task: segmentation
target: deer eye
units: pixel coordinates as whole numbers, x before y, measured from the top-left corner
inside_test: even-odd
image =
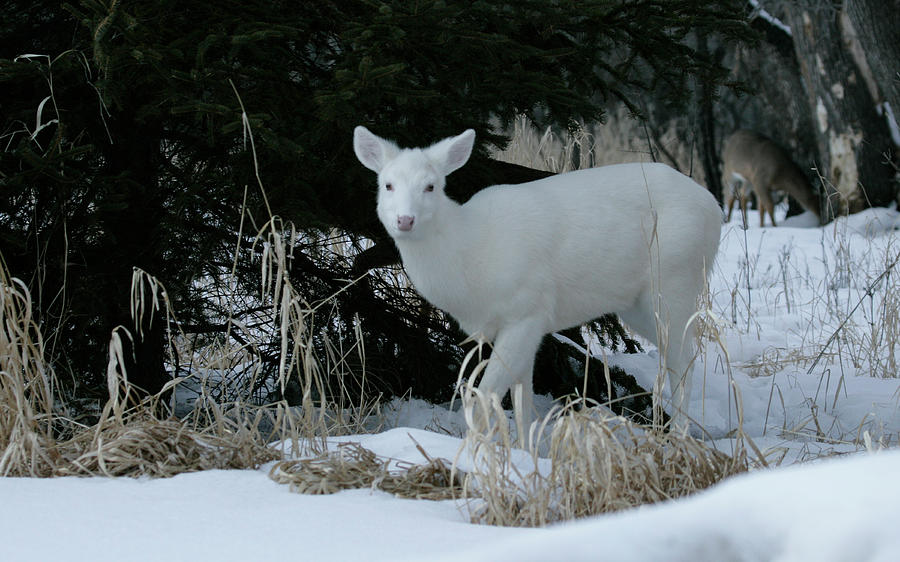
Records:
[[[430,185],[427,185],[424,191],[427,192],[433,192],[434,190],[434,185],[432,184],[428,184]]]
[[[388,191],[393,191],[393,187],[392,184],[388,183],[386,184],[385,185],[385,189]]]

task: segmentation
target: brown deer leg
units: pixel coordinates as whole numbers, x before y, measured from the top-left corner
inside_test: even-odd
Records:
[[[777,226],[775,221],[774,212],[774,205],[771,196],[771,192],[769,186],[767,186],[757,191],[757,197],[760,215],[760,227],[764,227],[765,215],[767,212],[771,218],[772,225],[773,227]]]

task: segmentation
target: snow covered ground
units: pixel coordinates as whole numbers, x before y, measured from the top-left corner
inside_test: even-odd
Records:
[[[620,560],[900,560],[900,535],[895,531],[900,510],[900,451],[865,452],[896,445],[900,431],[900,381],[894,360],[900,361],[897,272],[883,274],[900,252],[895,229],[900,219],[895,210],[875,209],[817,228],[807,215],[780,221],[779,228],[757,228],[758,217],[752,212],[746,234],[734,221],[724,227],[720,257],[711,277],[712,313],[717,320],[719,338],[707,344],[697,374],[692,413],[724,447],[740,416],[746,433],[779,468],[755,470],[690,498],[542,529],[497,528],[468,524],[465,507],[451,501],[434,502],[398,499],[378,490],[352,490],[328,496],[302,496],[267,478],[268,466],[256,471],[214,471],[181,475],[171,479],[0,479],[0,560],[365,560],[514,560],[607,559]],[[433,457],[455,458],[461,444],[456,435],[464,428],[459,414],[415,400],[393,402],[385,417],[389,428],[379,434],[348,437],[380,455],[415,462],[423,461],[411,437]],[[614,355],[610,359],[649,384],[657,366],[654,349],[640,356]],[[832,459],[831,453],[862,451]],[[739,391],[740,409],[730,380]]]

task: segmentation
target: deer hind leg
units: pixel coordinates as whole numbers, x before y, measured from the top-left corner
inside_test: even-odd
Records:
[[[507,390],[511,390],[517,427],[519,444],[524,445],[528,430],[534,417],[532,372],[536,353],[542,339],[547,330],[541,321],[527,320],[506,327],[500,330],[494,342],[491,356],[478,389],[486,394],[494,393],[501,399]]]
[[[692,316],[696,311],[696,295],[691,295],[688,299],[684,299],[674,302],[669,301],[668,314],[661,313],[661,318],[668,320],[668,343],[665,351],[667,375],[671,394],[671,416],[674,427],[679,430],[687,430],[689,426],[689,419],[688,412],[691,400],[692,380],[692,373],[691,356],[693,351],[694,331],[689,322]]]
[[[749,200],[750,198],[750,189],[745,183],[742,187],[742,190],[740,194],[740,202],[744,224],[746,225]]]
[[[732,213],[735,202],[734,179],[727,176],[723,178],[724,202],[724,207],[727,212],[726,222],[731,222]]]
[[[621,319],[633,329],[657,345],[661,358],[659,389],[668,381],[669,397],[668,402],[654,389],[653,399],[655,404],[662,405],[669,415],[674,428],[680,431],[689,429],[688,409],[690,404],[692,371],[690,360],[693,348],[693,329],[684,330],[695,311],[698,291],[693,290],[697,284],[696,273],[687,271],[667,276],[666,282],[670,299],[664,295],[660,298],[645,296],[631,309],[620,313]],[[672,290],[681,287],[679,291]]]
[[[772,225],[773,227],[777,226],[774,215],[774,204],[771,195],[771,188],[769,185],[765,185],[755,191],[756,193],[760,216],[760,227],[764,226],[766,212],[770,216]]]
[[[746,181],[743,177],[733,173],[727,173],[723,178],[724,202],[724,206],[727,210],[727,215],[726,222],[730,222],[735,204],[738,204],[743,213],[743,217],[746,217]]]

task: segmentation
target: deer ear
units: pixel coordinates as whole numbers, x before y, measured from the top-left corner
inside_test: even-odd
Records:
[[[470,128],[459,135],[445,139],[426,149],[426,153],[431,160],[440,167],[444,175],[448,175],[462,166],[467,162],[471,154],[473,148],[475,136],[475,131]]]
[[[383,139],[372,133],[363,126],[357,126],[354,131],[354,150],[357,157],[364,166],[379,174],[386,164],[398,154],[400,148],[395,144],[387,140]]]

